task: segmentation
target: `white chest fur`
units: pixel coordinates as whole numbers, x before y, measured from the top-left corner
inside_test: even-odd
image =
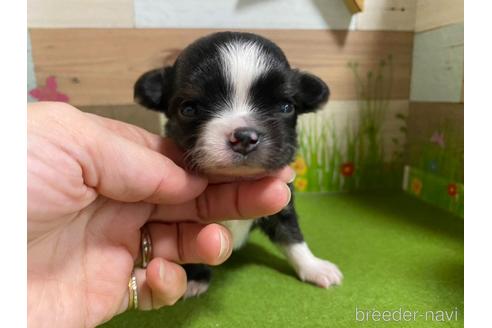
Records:
[[[235,220],[223,221],[221,224],[228,228],[231,232],[233,237],[233,249],[236,250],[240,248],[244,244],[248,238],[251,227],[255,220],[254,218],[249,220]]]

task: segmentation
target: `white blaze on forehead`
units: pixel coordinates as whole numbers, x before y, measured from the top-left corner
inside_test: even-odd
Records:
[[[249,112],[253,110],[252,105],[249,100],[249,92],[254,81],[265,72],[269,69],[268,57],[264,52],[258,43],[251,41],[236,41],[227,43],[219,48],[221,59],[224,65],[224,70],[225,76],[230,86],[232,86],[232,92],[226,106],[225,111],[242,112]]]
[[[216,115],[207,122],[200,132],[195,150],[195,160],[202,168],[211,169],[228,167],[232,165],[232,157],[233,153],[228,142],[230,136],[235,129],[243,127],[255,127],[256,123],[253,115],[254,105],[249,98],[249,93],[254,81],[269,69],[268,57],[262,49],[260,44],[250,41],[235,40],[220,46],[219,50],[224,76],[228,85],[232,88],[231,92],[217,110]]]

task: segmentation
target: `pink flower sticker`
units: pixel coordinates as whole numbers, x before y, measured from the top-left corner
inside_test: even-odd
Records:
[[[445,146],[444,138],[444,134],[437,131],[435,131],[431,137],[429,141],[438,145],[442,148],[446,147]]]
[[[32,97],[40,101],[53,101],[68,102],[69,98],[67,95],[60,92],[56,89],[58,88],[55,76],[49,76],[46,80],[46,86],[40,86],[36,88],[31,90],[29,93]]]

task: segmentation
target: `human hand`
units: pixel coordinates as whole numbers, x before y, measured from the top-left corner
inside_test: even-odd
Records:
[[[256,217],[277,213],[289,202],[290,192],[286,184],[292,174],[291,169],[285,169],[275,177],[267,177],[260,180],[225,183],[211,185],[205,178],[192,175],[181,168],[182,154],[172,142],[131,125],[80,112],[70,105],[58,103],[35,103],[28,107],[28,326],[70,327],[75,326],[93,327],[108,320],[128,307],[128,281],[139,256],[141,227],[147,223],[153,244],[153,258],[146,269],[135,269],[138,284],[140,309],[144,310],[174,304],[186,291],[186,275],[179,263],[204,263],[214,265],[222,263],[231,253],[232,237],[226,228],[213,222],[223,219],[236,219]]]

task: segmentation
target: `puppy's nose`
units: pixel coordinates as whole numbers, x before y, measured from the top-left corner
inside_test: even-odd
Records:
[[[246,127],[241,127],[243,128],[238,128],[233,131],[229,138],[229,143],[233,151],[240,153],[243,155],[245,155],[251,152],[256,148],[259,143],[259,133],[254,129]]]

